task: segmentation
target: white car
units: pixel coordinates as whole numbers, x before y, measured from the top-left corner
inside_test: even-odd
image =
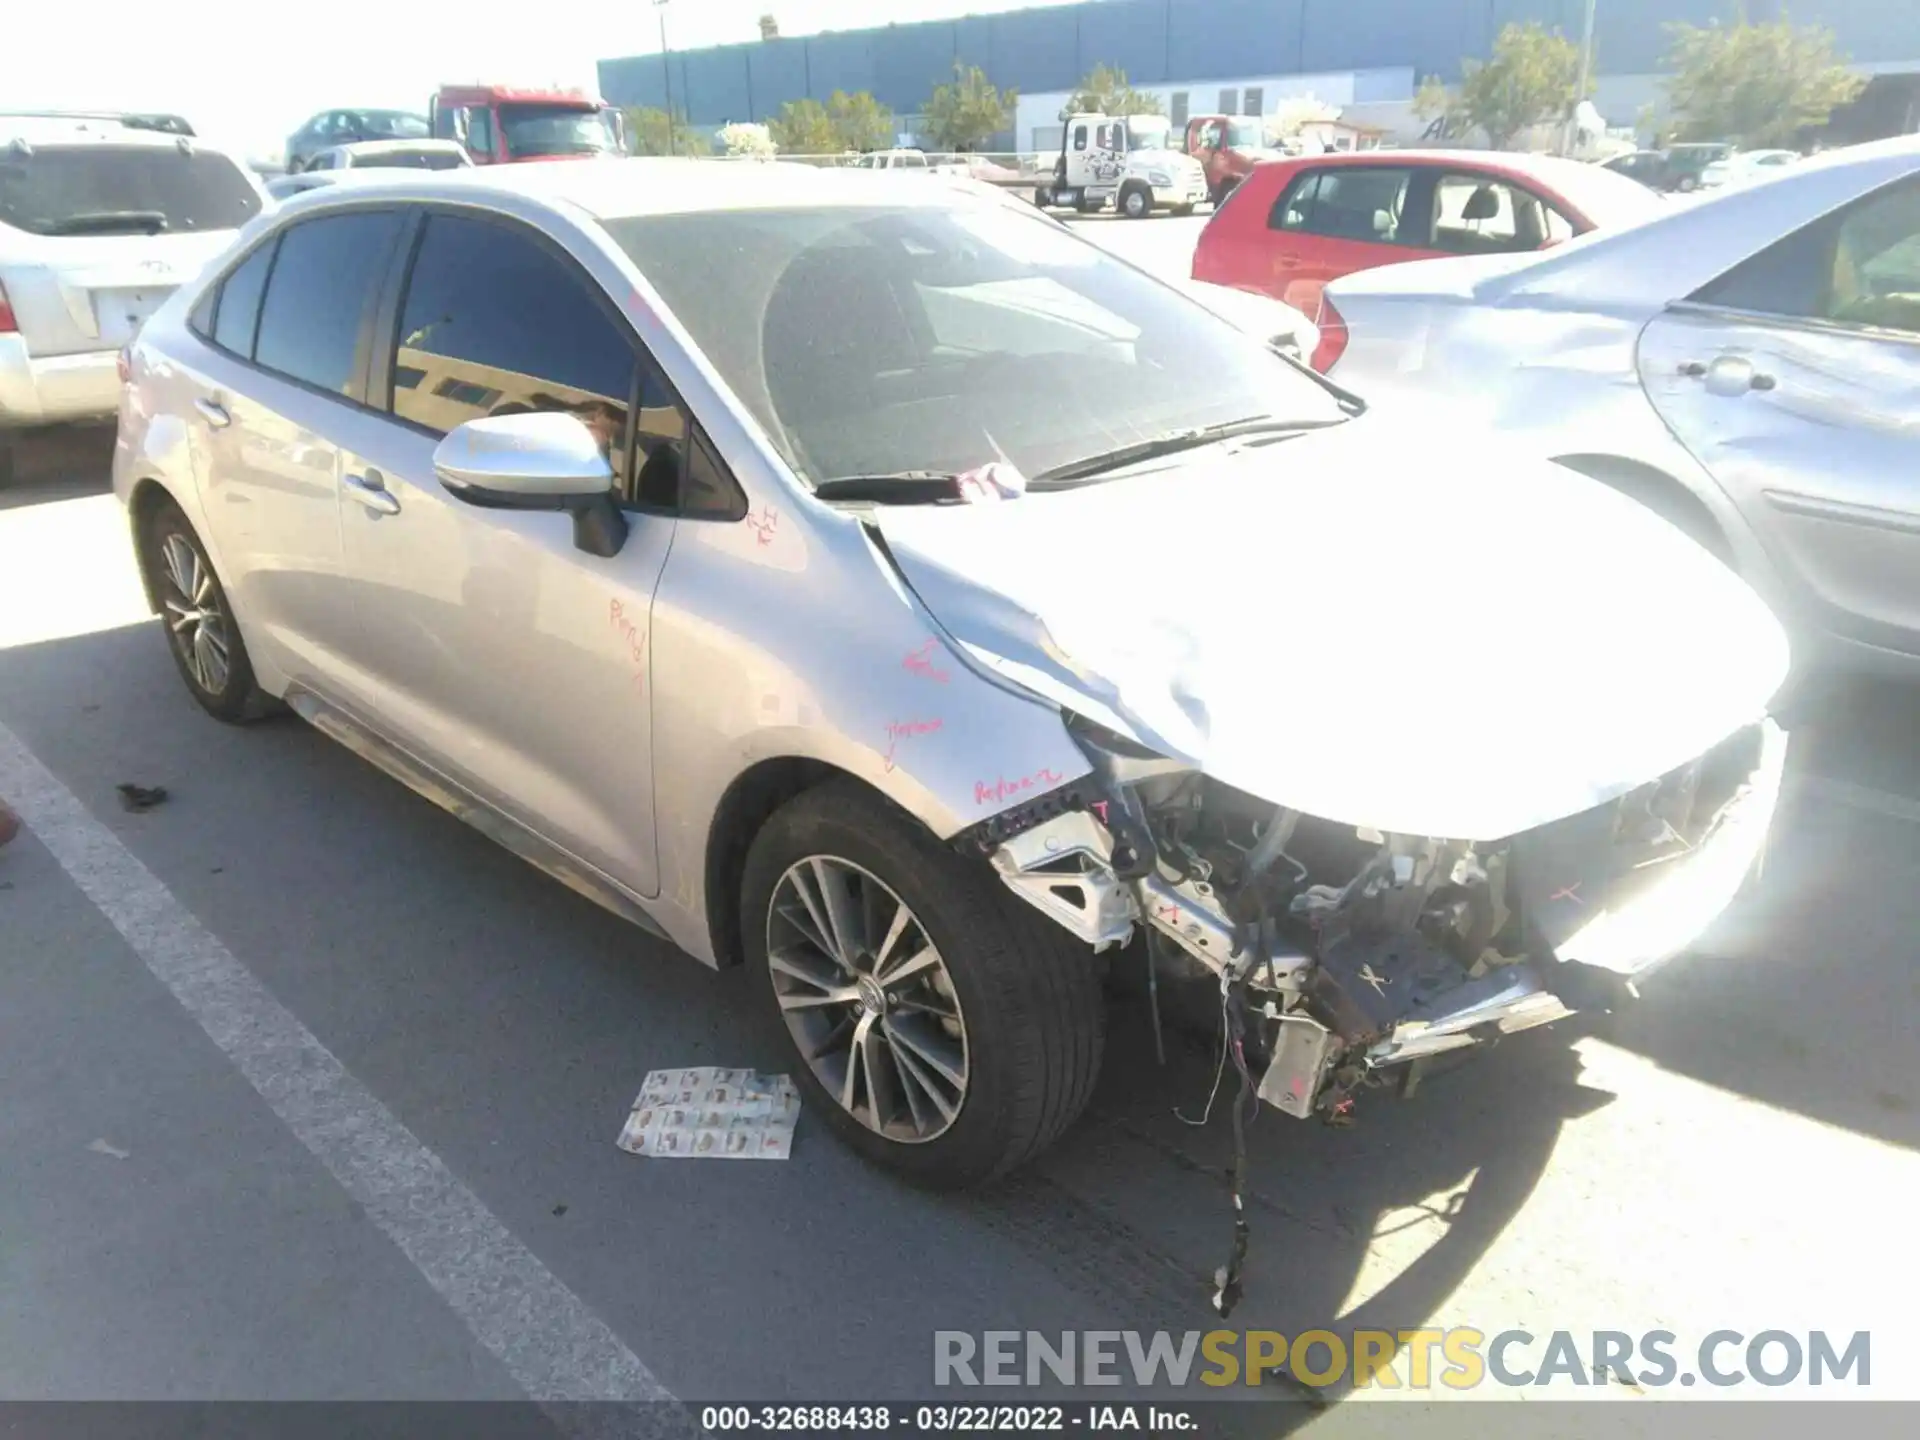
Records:
[[[118,354],[176,287],[197,275],[265,205],[265,193],[239,159],[196,138],[128,126],[112,118],[0,118],[0,468],[5,467],[6,432],[61,421],[106,419],[114,414],[119,398]]]
[[[1768,183],[1733,188],[1628,229],[1585,236],[1544,254],[1417,262],[1352,274],[1327,287],[1319,316],[1334,379],[1381,403],[1424,405],[1486,437],[1511,439],[1646,503],[1742,573],[1795,628],[1805,661],[1920,675],[1920,135],[1833,151],[1784,169]],[[1623,556],[1622,584],[1637,579]]]
[[[418,139],[362,141],[330,147],[317,153],[300,173],[327,172],[361,168],[380,169],[402,168],[432,170],[470,168],[473,162],[465,147],[454,139]]]
[[[1705,190],[1749,183],[1772,176],[1801,159],[1799,152],[1781,149],[1763,149],[1735,153],[1723,159],[1714,161],[1705,167],[1700,178],[1700,187]]]

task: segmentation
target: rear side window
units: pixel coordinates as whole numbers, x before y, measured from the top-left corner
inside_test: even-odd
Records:
[[[0,149],[0,224],[38,235],[89,235],[203,232],[238,228],[261,210],[261,195],[232,160],[216,152],[174,145],[135,146],[92,144]]]
[[[1300,177],[1276,202],[1269,216],[1269,228],[1319,235],[1332,238],[1390,244],[1414,241],[1412,236],[1402,237],[1406,197],[1412,177],[1411,170],[1383,165],[1346,168],[1319,167]]]
[[[327,392],[357,397],[363,368],[359,342],[363,319],[386,268],[401,227],[401,216],[394,211],[366,211],[320,217],[291,227],[283,233],[261,306],[254,360],[263,367]]]
[[[1909,179],[1882,188],[1839,212],[1828,215],[1763,250],[1697,292],[1693,299],[1705,304],[1789,318],[1824,321],[1920,335],[1920,179]]]
[[[269,243],[259,247],[228,276],[220,289],[211,339],[221,348],[244,359],[252,360],[261,302],[276,246]]]

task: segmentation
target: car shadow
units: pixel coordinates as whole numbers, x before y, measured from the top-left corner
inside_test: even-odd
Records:
[[[70,425],[8,434],[0,431],[0,510],[100,493],[111,489],[110,470],[116,431],[112,424],[100,425]]]

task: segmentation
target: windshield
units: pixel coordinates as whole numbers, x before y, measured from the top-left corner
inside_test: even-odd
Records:
[[[1030,475],[1170,432],[1266,416],[1305,422],[1339,419],[1342,413],[1329,395],[1258,342],[1194,302],[1046,219],[994,200],[946,207],[751,209],[633,217],[604,222],[798,474],[809,481],[920,470],[957,472],[1002,459]]]
[[[169,145],[133,146],[88,145],[0,149],[0,224],[41,235],[212,231],[237,228],[261,210],[263,198],[233,161],[218,153]]]
[[[1129,151],[1163,150],[1168,148],[1170,121],[1149,117],[1132,117],[1127,120],[1127,147]]]
[[[431,130],[425,118],[408,112],[392,111],[363,111],[356,114],[356,130],[366,139],[415,139],[427,137]]]
[[[509,155],[515,158],[608,153],[617,150],[612,127],[602,112],[573,106],[528,104],[503,104],[497,107]]]
[[[1238,150],[1247,150],[1265,148],[1264,128],[1261,121],[1253,119],[1229,120],[1227,128],[1227,142],[1229,147]]]

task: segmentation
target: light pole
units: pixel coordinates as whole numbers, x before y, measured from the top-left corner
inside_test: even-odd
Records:
[[[671,86],[671,74],[665,14],[669,0],[651,0],[659,15],[659,21],[667,124],[668,154],[673,155],[676,149],[674,117]]]
[[[1570,153],[1573,149],[1578,107],[1585,99],[1591,71],[1596,0],[1586,0],[1584,11],[1583,33],[1580,57],[1579,78],[1575,94],[1573,111],[1569,115],[1563,141],[1563,151]]]

